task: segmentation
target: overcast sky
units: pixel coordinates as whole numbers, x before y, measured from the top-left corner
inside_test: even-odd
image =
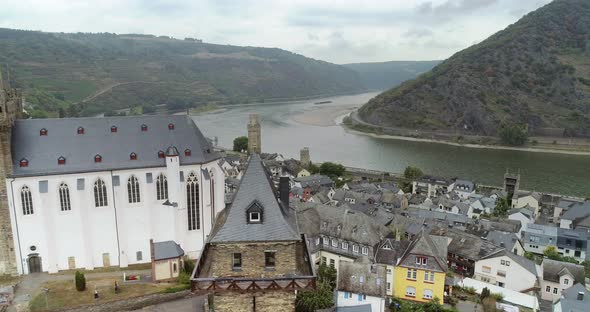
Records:
[[[83,0],[0,0],[0,27],[61,32],[95,32],[138,33],[173,36],[177,38],[194,37],[213,43],[281,48],[315,58],[337,63],[364,62],[399,60],[424,60],[443,59],[462,49],[480,41],[516,21],[525,14],[551,1],[547,0],[333,0]]]

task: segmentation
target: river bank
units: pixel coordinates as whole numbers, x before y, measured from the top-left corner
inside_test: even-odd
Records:
[[[469,142],[469,137],[465,138],[461,136],[445,134],[434,134],[432,138],[424,137],[420,137],[425,135],[417,130],[405,129],[382,129],[359,120],[355,110],[348,115],[341,116],[343,121],[340,123],[347,132],[359,135],[363,135],[381,139],[387,139],[440,144],[477,149],[484,149],[503,150],[527,152],[590,156],[590,141],[576,144],[563,142],[564,138],[555,138],[533,137],[529,138],[530,142],[535,142],[533,146],[525,146],[521,147],[500,145],[497,138],[480,136],[472,136],[472,142]],[[397,132],[396,134],[390,134],[382,133],[389,130]],[[412,130],[412,135],[404,135],[398,133],[410,133]],[[466,143],[456,142],[463,139]],[[489,142],[494,144],[487,144],[483,142]],[[548,140],[553,142],[545,142]]]

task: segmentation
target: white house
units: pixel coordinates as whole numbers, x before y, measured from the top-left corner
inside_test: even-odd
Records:
[[[466,199],[470,197],[471,195],[475,194],[476,188],[475,183],[471,182],[473,181],[457,179],[454,184],[453,191],[455,191],[460,198],[462,199]]]
[[[534,216],[538,216],[539,214],[541,194],[537,192],[524,192],[522,191],[515,194],[512,199],[512,208],[523,208],[527,206],[531,207],[533,210]]]
[[[219,158],[189,116],[144,116],[131,117],[17,120],[13,128],[12,156],[13,162],[12,174],[6,180],[17,267],[20,274],[44,271],[54,273],[61,270],[81,268],[90,269],[150,262],[150,240],[177,242],[190,258],[196,258],[200,253],[218,214],[224,207],[224,174],[218,162]]]
[[[368,258],[362,258],[355,262],[341,262],[340,264],[338,277],[336,307],[371,305],[371,312],[383,312],[386,308],[385,302],[386,290],[386,271],[385,266],[381,265],[371,264]]]
[[[533,224],[535,221],[532,211],[526,208],[514,208],[508,211],[508,219],[511,220],[515,220],[520,222],[521,224],[521,231],[523,231],[527,229],[529,224]]]
[[[561,297],[562,291],[571,287],[575,284],[578,283],[585,285],[585,274],[584,267],[580,265],[552,260],[545,258],[541,264],[542,275],[540,280],[541,284],[541,296],[543,300],[552,300],[550,301],[555,302]]]
[[[516,255],[509,251],[506,250],[492,255],[475,262],[474,279],[520,292],[533,294],[534,290],[538,285],[537,277],[540,275],[540,267],[533,262],[523,257]]]

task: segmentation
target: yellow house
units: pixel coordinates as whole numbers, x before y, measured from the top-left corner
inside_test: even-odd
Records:
[[[394,287],[393,292],[394,296],[403,299],[420,302],[426,302],[436,298],[442,303],[444,294],[445,278],[447,270],[447,238],[440,236],[430,235],[422,231],[412,242],[397,262],[397,264],[394,269]]]

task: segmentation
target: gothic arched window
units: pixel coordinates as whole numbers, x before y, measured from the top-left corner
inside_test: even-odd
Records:
[[[33,209],[33,205],[31,192],[28,186],[24,185],[21,189],[21,198],[23,213],[25,215],[29,215],[34,213]]]
[[[137,178],[133,175],[127,180],[128,199],[129,203],[136,203],[140,202],[140,193],[139,182]]]
[[[100,178],[94,182],[94,189],[95,207],[103,207],[108,205],[107,196],[107,190],[105,182],[101,179]]]
[[[59,195],[61,211],[69,211],[71,210],[71,206],[69,190],[68,185],[65,183],[61,183],[59,187]]]
[[[200,222],[199,199],[199,189],[198,180],[194,172],[191,172],[187,180],[186,185],[187,202],[188,222],[188,230],[196,230],[200,229]]]
[[[167,179],[165,175],[161,173],[156,179],[157,200],[164,200],[168,199],[168,186]]]

